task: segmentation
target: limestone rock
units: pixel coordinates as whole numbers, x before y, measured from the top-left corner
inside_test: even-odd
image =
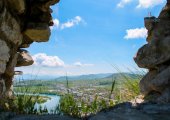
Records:
[[[3,92],[3,86],[4,86],[2,82],[0,80],[0,94],[4,93]]]
[[[170,71],[170,65],[168,68],[162,71],[157,75],[156,75],[154,79],[152,79],[152,81],[150,83],[153,89],[161,92],[161,91],[166,88],[163,87],[168,86],[170,85],[170,73],[169,75]]]
[[[166,68],[166,69],[159,72],[157,71],[159,70],[153,70],[147,73],[147,74],[140,82],[140,88],[142,93],[146,95],[153,91],[156,91],[160,93],[163,91],[164,91],[165,87],[165,86],[169,86],[170,84],[170,67]],[[170,91],[168,94],[170,95]]]
[[[0,22],[0,80],[3,79],[4,84],[0,84],[0,97],[9,97],[11,96],[13,92],[12,91],[13,77],[15,73],[14,68],[17,66],[25,66],[32,65],[33,61],[31,57],[28,53],[27,51],[21,51],[20,48],[24,48],[28,47],[34,42],[45,42],[49,40],[50,35],[50,31],[49,26],[53,25],[51,13],[52,13],[50,6],[55,4],[56,3],[60,1],[58,0],[0,0],[0,17],[1,15]],[[2,94],[2,87],[4,92]]]
[[[7,13],[7,9],[4,9],[3,13],[1,14],[0,25],[0,30],[1,36],[0,38],[6,41],[7,42],[9,42],[13,44],[18,44],[19,46],[22,42],[22,36],[19,23],[17,21],[15,18],[14,19],[8,11]]]
[[[147,103],[143,103],[135,105],[135,106],[130,103],[126,102],[127,103],[122,103],[108,109],[103,110],[95,115],[84,117],[86,118],[73,118],[69,116],[61,115],[20,115],[12,112],[8,113],[4,112],[0,113],[0,118],[3,120],[9,119],[12,120],[169,120],[170,108],[170,104],[159,104]]]
[[[4,73],[6,68],[6,62],[2,61],[0,61],[0,74]]]
[[[0,79],[0,95],[4,93],[5,89],[5,83],[3,79]]]
[[[0,14],[3,10],[4,6],[4,1],[2,0],[0,2]]]
[[[113,107],[108,110],[104,110],[89,118],[89,120],[158,120],[160,119],[165,120],[169,120],[170,109],[170,105],[168,104],[161,104],[143,103],[139,104],[135,106],[131,105],[131,103],[127,104],[128,103],[121,103],[123,104],[119,104],[114,107]]]
[[[47,25],[42,23],[38,24],[31,23],[33,24],[29,25],[29,27],[24,31],[24,35],[32,41],[39,42],[47,42],[49,39],[51,32],[50,34],[50,29]]]
[[[16,67],[24,66],[28,66],[32,65],[34,61],[33,60],[31,56],[29,55],[28,51],[25,50],[21,50],[19,53],[19,54]]]
[[[9,63],[7,64],[7,66],[6,66],[6,70],[5,70],[4,76],[8,76],[9,77],[8,80],[9,80],[10,77],[13,77],[14,74],[14,69],[17,63],[18,54],[16,53],[15,54],[13,53],[13,55],[12,56],[10,56],[10,60],[9,60]],[[15,52],[15,51],[14,51]]]
[[[141,92],[146,95],[147,94],[152,91],[151,84],[151,80],[155,78],[158,73],[156,70],[151,70],[153,71],[148,72],[140,82],[140,84],[139,84]]]
[[[149,38],[151,39],[150,43],[145,45],[141,48],[139,50],[136,57],[135,56],[135,61],[138,65],[139,67],[146,68],[156,68],[157,66],[166,62],[169,60],[170,60],[170,46],[169,48],[170,42],[170,21],[168,22],[164,21],[160,21],[157,25],[155,29],[152,32],[152,36]]]
[[[5,42],[0,39],[0,57],[1,55],[0,60],[0,74],[4,73],[6,68],[6,64],[9,60],[10,55],[9,57],[9,50],[10,52],[9,48]]]
[[[170,101],[170,88],[166,88],[162,93],[162,95],[155,100],[158,101],[160,103],[169,103]]]
[[[161,12],[158,18],[152,17],[145,19],[145,25],[148,30],[148,37],[147,39],[148,43],[139,49],[137,54],[135,58],[134,59],[138,66],[143,68],[147,68],[149,71],[146,75],[141,81],[140,84],[140,88],[142,93],[147,96],[154,96],[151,101],[160,102],[170,102],[170,53],[170,15],[169,17],[170,9],[170,4],[169,0],[167,0],[167,3]]]
[[[11,9],[15,11],[13,12],[18,12],[16,13],[20,14],[24,13],[25,9],[25,0],[7,0],[8,3]]]

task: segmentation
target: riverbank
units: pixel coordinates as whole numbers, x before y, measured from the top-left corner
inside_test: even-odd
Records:
[[[28,100],[30,99],[31,100],[35,102],[35,105],[33,106],[34,108],[34,110],[39,111],[44,110],[42,111],[46,111],[47,114],[53,114],[54,112],[55,111],[56,111],[59,104],[60,96],[56,95],[42,94],[25,93],[15,93],[16,98],[20,98],[19,97],[22,99],[23,99],[22,96],[23,97]],[[18,100],[16,101],[21,101],[19,100]]]

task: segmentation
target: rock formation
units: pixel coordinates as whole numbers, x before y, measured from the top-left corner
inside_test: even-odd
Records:
[[[53,23],[51,15],[52,11],[50,8],[50,6],[55,4],[59,2],[59,0],[0,0],[0,54],[0,98],[3,97],[11,97],[12,95],[12,80],[15,73],[14,68],[16,67],[32,65],[33,64],[33,60],[27,51],[23,49],[29,47],[31,43],[36,42],[45,42],[49,40],[50,32],[49,26],[53,26]]]
[[[152,101],[162,103],[166,103],[170,102],[170,0],[167,0],[167,4],[165,6],[162,10],[158,18],[151,16],[152,17],[147,17],[143,20],[145,20],[145,27],[146,27],[148,31],[147,44],[140,48],[135,58],[134,59],[138,66],[142,68],[147,68],[149,71],[145,77],[140,81],[140,88],[142,93],[148,98]]]

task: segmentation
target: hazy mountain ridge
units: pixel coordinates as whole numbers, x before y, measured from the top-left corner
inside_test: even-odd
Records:
[[[21,77],[23,80],[49,80],[60,81],[68,79],[69,80],[93,80],[108,79],[119,79],[124,77],[125,76],[131,78],[139,78],[140,74],[124,73],[102,73],[98,74],[89,74],[85,75],[69,76],[43,76],[29,75],[29,74],[21,76],[16,77],[15,79],[18,80],[20,79],[21,81]]]

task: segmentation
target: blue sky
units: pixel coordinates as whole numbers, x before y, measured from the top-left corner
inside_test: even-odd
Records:
[[[101,73],[107,73],[116,72],[110,64],[119,66],[122,71],[126,71],[125,67],[132,68],[136,66],[133,60],[133,57],[139,48],[147,42],[145,40],[147,32],[144,26],[144,17],[148,15],[148,12],[151,12],[153,16],[158,16],[160,11],[165,4],[165,0],[65,0],[60,0],[60,3],[52,7],[53,11],[53,17],[55,25],[51,29],[51,36],[49,42],[43,43],[36,43],[32,44],[30,48],[27,49],[33,57],[35,61],[34,65],[27,67],[23,67],[16,69],[21,70],[26,74],[52,75],[51,76],[65,75],[66,71],[70,75],[90,74]]]

